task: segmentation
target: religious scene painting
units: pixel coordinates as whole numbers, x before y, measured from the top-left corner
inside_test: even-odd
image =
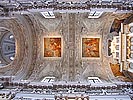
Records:
[[[82,38],[82,57],[100,57],[99,50],[99,46],[100,38]]]
[[[48,37],[44,38],[44,57],[61,57],[61,38],[53,37]]]

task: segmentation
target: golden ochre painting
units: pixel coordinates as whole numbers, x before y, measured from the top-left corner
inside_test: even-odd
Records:
[[[61,38],[52,38],[46,37],[48,38],[44,38],[44,57],[61,57]]]
[[[100,38],[82,38],[82,57],[100,57],[99,52],[99,46]]]

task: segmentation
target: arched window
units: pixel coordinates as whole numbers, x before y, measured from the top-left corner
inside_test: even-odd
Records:
[[[133,53],[131,53],[130,56],[130,58],[133,58]]]
[[[131,26],[129,30],[132,34],[133,32],[133,26]]]
[[[14,37],[15,36],[11,35],[10,34],[9,39],[13,39]]]
[[[133,42],[133,37],[132,38],[131,36],[130,41]]]
[[[132,61],[129,65],[130,68],[133,69],[133,64]]]

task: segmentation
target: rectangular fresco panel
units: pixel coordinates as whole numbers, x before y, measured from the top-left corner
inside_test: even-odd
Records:
[[[44,57],[61,57],[61,38],[56,38],[52,37],[52,38],[47,37],[45,38],[44,39]]]
[[[99,50],[99,46],[100,38],[82,38],[82,57],[100,57]]]

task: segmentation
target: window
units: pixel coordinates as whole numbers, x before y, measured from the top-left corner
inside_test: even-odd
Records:
[[[116,38],[116,42],[119,43],[119,38]]]
[[[104,12],[100,11],[91,11],[89,14],[88,18],[99,18],[102,14]]]
[[[133,32],[133,26],[131,26],[129,30],[132,34]]]
[[[10,57],[10,61],[11,59],[13,62],[14,58],[15,57]]]
[[[55,77],[45,77],[41,82],[51,83],[55,82]]]
[[[116,50],[119,50],[119,45],[116,45]]]
[[[55,16],[53,12],[54,11],[47,11],[43,12],[39,12],[43,15],[44,18],[55,18]]]
[[[12,39],[15,37],[12,35],[10,35],[9,38]]]
[[[111,50],[111,42],[113,41],[109,40],[108,41],[108,56],[111,56],[112,55]]]
[[[102,81],[97,77],[88,77],[88,82],[93,83],[102,83]]]
[[[133,42],[133,37],[132,38],[131,36],[130,41]]]
[[[116,56],[118,59],[119,55],[119,52],[116,52]]]
[[[130,58],[133,58],[133,53],[131,53],[130,56]]]
[[[132,69],[133,69],[133,63],[130,63],[129,67]]]
[[[130,46],[131,51],[133,51],[133,45]]]

